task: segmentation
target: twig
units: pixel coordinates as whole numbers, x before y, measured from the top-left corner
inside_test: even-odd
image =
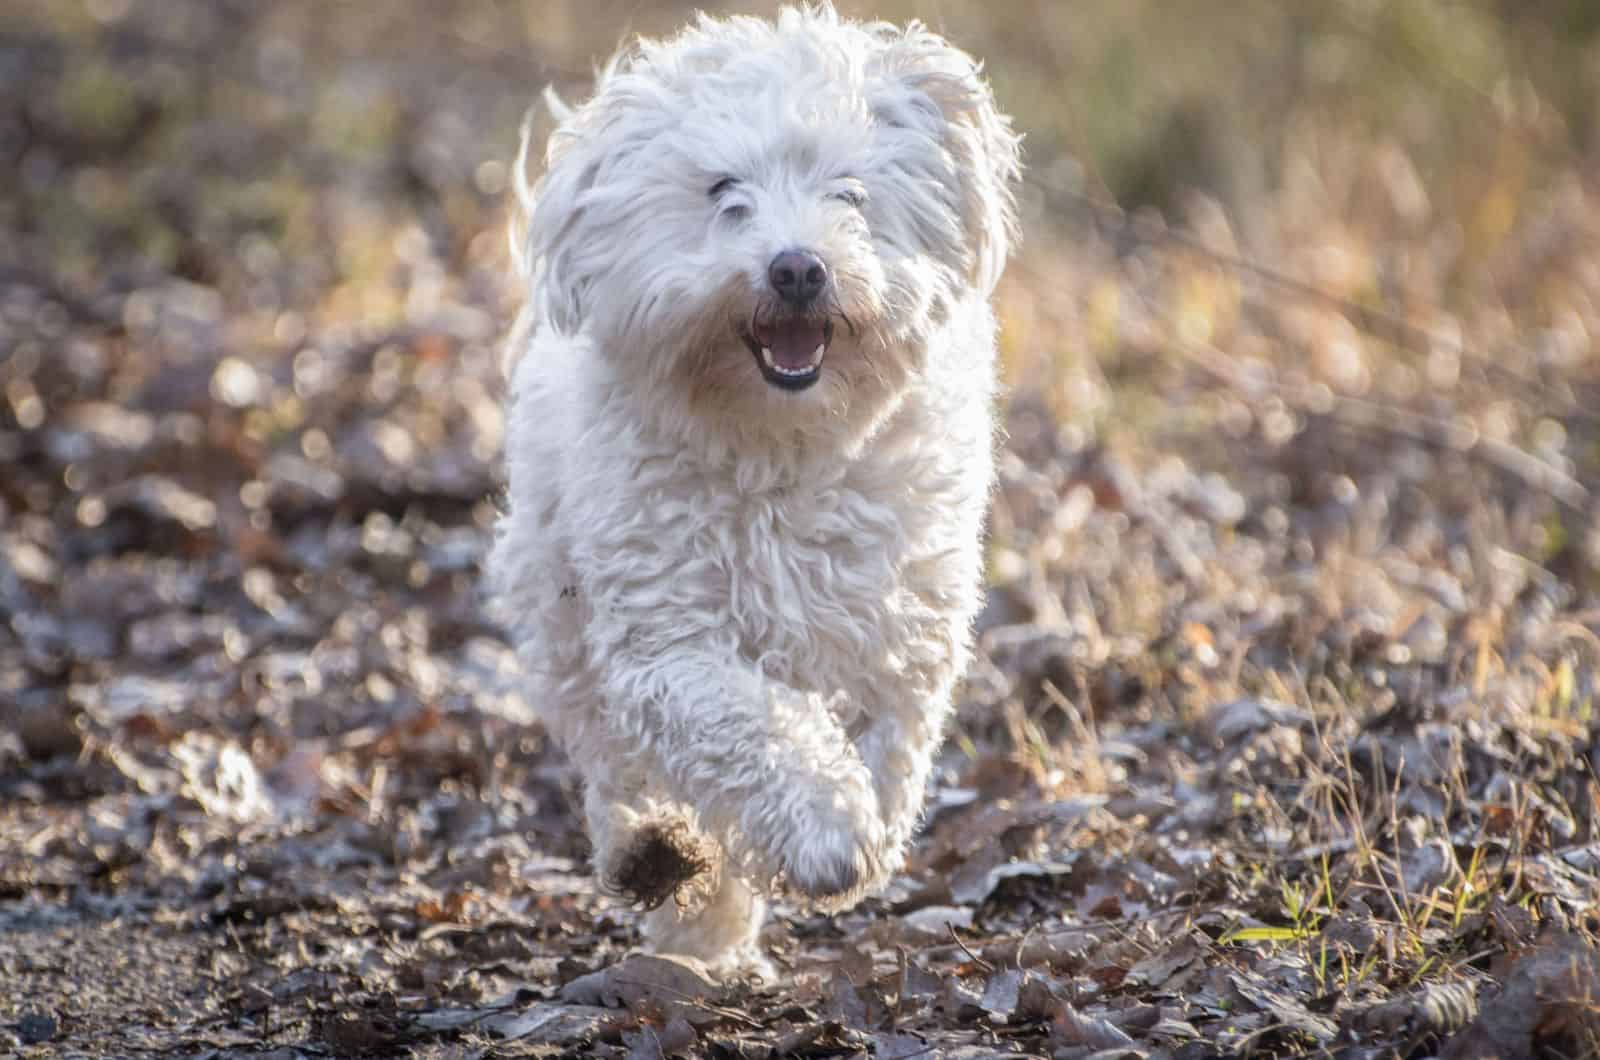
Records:
[[[904,1017],[905,987],[909,965],[909,957],[906,947],[902,945],[896,947],[898,971],[898,986],[896,992],[894,1024],[896,1027]]]
[[[679,1002],[700,1008],[725,1019],[740,1023],[751,1028],[761,1029],[764,1025],[733,1009],[711,1003],[705,999],[661,983],[618,976],[613,979],[618,985],[641,987],[647,992],[657,991],[670,995],[675,995]]]
[[[1438,449],[1472,457],[1519,480],[1532,489],[1547,494],[1579,516],[1587,518],[1592,492],[1569,474],[1506,442],[1484,437],[1480,431],[1398,406],[1324,391],[1315,398],[1305,390],[1289,387],[1264,376],[1245,377],[1222,351],[1206,342],[1186,338],[1174,327],[1177,347],[1187,360],[1228,387],[1244,393],[1270,392],[1296,411],[1309,416],[1327,416],[1343,428],[1388,433]],[[1145,298],[1145,305],[1160,316],[1161,311]]]
[[[1559,400],[1547,384],[1492,357],[1457,338],[1433,331],[1390,311],[1364,305],[1239,254],[1221,250],[1166,224],[1157,228],[1139,225],[1119,206],[1101,200],[1034,172],[1027,178],[1040,189],[1068,201],[1092,215],[1099,224],[1142,246],[1171,245],[1213,263],[1251,276],[1279,290],[1338,310],[1360,329],[1413,352],[1424,354],[1443,347],[1477,364],[1485,370],[1514,381],[1550,400]],[[1580,408],[1570,410],[1576,415],[1589,420],[1593,415]]]
[[[1034,930],[1035,924],[1030,923],[1018,941],[1016,955],[1014,960],[1018,971],[1023,970],[1023,964],[1022,959],[1027,941],[1031,937]]]
[[[1476,456],[1485,463],[1520,480],[1532,488],[1548,494],[1580,515],[1586,515],[1591,492],[1579,481],[1529,453],[1503,441],[1485,437],[1475,431],[1465,431],[1460,426],[1400,407],[1347,396],[1337,396],[1331,413],[1337,421],[1342,418],[1345,426],[1358,426],[1364,430],[1375,429],[1402,436],[1434,447]]]
[[[947,921],[946,925],[952,938],[960,948],[974,963],[985,971],[991,973],[995,970],[994,965],[977,954],[973,952],[961,938],[953,923]]]

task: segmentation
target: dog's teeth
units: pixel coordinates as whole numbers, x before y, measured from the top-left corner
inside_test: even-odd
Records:
[[[767,368],[781,376],[792,377],[806,376],[812,373],[820,363],[825,352],[826,343],[819,345],[813,353],[810,363],[806,366],[801,368],[790,368],[777,363],[770,348],[766,347],[760,347],[760,355],[764,364]]]

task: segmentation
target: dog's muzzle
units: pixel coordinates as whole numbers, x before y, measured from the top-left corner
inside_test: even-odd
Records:
[[[804,249],[781,251],[768,266],[768,286],[776,298],[758,307],[742,337],[754,356],[767,383],[794,392],[808,388],[820,378],[822,363],[832,336],[832,323],[826,310],[826,294],[829,282],[828,268],[816,254]]]

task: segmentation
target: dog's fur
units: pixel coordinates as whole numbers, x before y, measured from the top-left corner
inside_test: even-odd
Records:
[[[825,5],[783,9],[774,22],[703,17],[670,41],[638,41],[601,70],[593,97],[574,109],[550,99],[556,121],[540,181],[519,187],[524,213],[513,240],[530,294],[512,341],[508,505],[490,559],[490,582],[513,630],[535,706],[582,772],[597,871],[606,887],[656,908],[644,928],[655,950],[699,957],[720,975],[767,971],[756,942],[767,894],[778,888],[821,909],[843,909],[882,884],[901,866],[968,647],[983,576],[981,526],[992,477],[996,354],[990,296],[1014,238],[1013,192],[1020,145],[972,59],[923,27],[852,23]],[[799,247],[815,252],[830,276],[812,316],[826,315],[832,338],[815,385],[797,393],[769,382],[750,338],[789,318],[767,274],[776,253]]]

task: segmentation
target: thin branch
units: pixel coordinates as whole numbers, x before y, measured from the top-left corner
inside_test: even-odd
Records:
[[[1500,471],[1518,479],[1534,490],[1546,493],[1579,515],[1586,515],[1591,494],[1583,484],[1558,468],[1511,444],[1449,422],[1395,406],[1347,396],[1336,396],[1332,414],[1342,426],[1384,431],[1440,449],[1459,452],[1476,458]]]
[[[1097,224],[1142,246],[1171,245],[1221,267],[1244,273],[1274,288],[1339,311],[1359,329],[1405,350],[1424,355],[1442,347],[1494,374],[1498,374],[1536,392],[1546,399],[1570,405],[1545,383],[1467,344],[1460,339],[1426,328],[1390,311],[1362,304],[1319,287],[1250,258],[1214,247],[1166,224],[1159,227],[1137,224],[1121,207],[1069,187],[1042,174],[1030,173],[1029,181],[1048,194],[1067,201],[1093,216]],[[1582,409],[1569,410],[1585,420],[1596,417]]]
[[[947,921],[946,925],[952,938],[962,951],[979,967],[986,971],[992,973],[996,967],[991,963],[972,951],[960,936],[954,924]]]
[[[1396,405],[1322,391],[1314,395],[1306,389],[1290,387],[1258,373],[1246,377],[1223,351],[1208,343],[1183,337],[1179,329],[1172,327],[1176,347],[1187,360],[1230,389],[1259,396],[1265,390],[1302,415],[1328,417],[1341,428],[1390,434],[1437,449],[1473,458],[1549,496],[1581,518],[1588,518],[1592,493],[1586,486],[1560,469],[1507,442],[1485,437],[1473,426],[1465,426]],[[1145,306],[1170,324],[1171,320],[1146,298]]]
[[[704,998],[672,987],[666,984],[649,980],[638,980],[623,976],[614,976],[613,980],[618,985],[639,987],[647,991],[658,991],[663,994],[673,996],[678,1003],[686,1004],[747,1027],[759,1029],[764,1025],[738,1011],[727,1007],[715,1004]]]

